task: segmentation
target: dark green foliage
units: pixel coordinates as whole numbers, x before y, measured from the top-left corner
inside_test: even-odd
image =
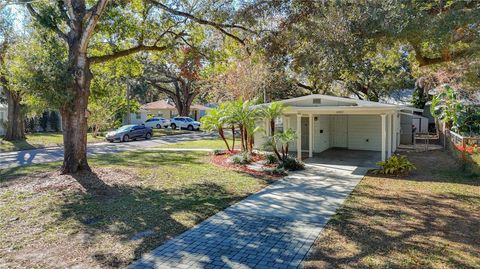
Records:
[[[264,169],[264,172],[270,175],[277,176],[283,176],[287,175],[287,173],[285,169],[280,167],[274,167],[276,168],[272,168]]]
[[[424,89],[419,87],[418,88],[417,84],[412,95],[412,103],[415,108],[424,109],[425,105],[427,102],[427,94],[426,94]]]
[[[26,132],[30,132],[31,133],[35,131],[36,122],[36,118],[34,117],[30,117],[32,118],[28,118],[25,120]]]
[[[266,163],[267,164],[274,164],[278,163],[278,158],[273,154],[270,153],[265,155]]]
[[[43,130],[44,131],[46,131],[48,126],[49,118],[49,112],[45,111],[47,112],[43,112],[41,117],[40,118],[39,122],[40,126]]]
[[[50,127],[53,131],[58,132],[59,130],[59,117],[57,112],[51,110],[49,118]]]
[[[215,149],[213,152],[213,154],[217,156],[220,155],[224,155],[225,153],[225,151],[220,149]]]
[[[288,157],[284,159],[278,167],[286,170],[293,171],[299,170],[303,170],[305,167],[304,163],[296,158],[289,156]]]
[[[378,162],[377,164],[381,168],[374,170],[374,173],[390,175],[402,175],[409,174],[411,171],[416,169],[415,165],[414,165],[408,160],[406,156],[402,155],[394,155],[385,161]]]
[[[458,130],[462,135],[471,136],[476,136],[480,135],[480,107],[476,106],[465,106],[463,113],[459,116],[458,121]]]

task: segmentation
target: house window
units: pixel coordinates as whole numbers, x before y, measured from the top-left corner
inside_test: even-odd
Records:
[[[4,112],[2,112],[4,111],[0,112],[0,122],[4,121]]]
[[[322,99],[316,98],[313,99],[313,104],[321,104],[322,103],[321,100]]]
[[[136,113],[136,119],[141,119],[141,113]]]

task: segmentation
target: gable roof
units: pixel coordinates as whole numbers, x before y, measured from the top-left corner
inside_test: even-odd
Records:
[[[280,101],[279,102],[287,104],[294,103],[298,101],[301,101],[311,99],[323,99],[332,101],[336,101],[346,103],[352,104],[353,106],[362,107],[372,107],[389,108],[397,107],[397,105],[392,104],[388,104],[376,102],[362,100],[345,97],[340,97],[327,95],[315,94],[311,94],[313,95],[308,95],[300,97],[288,99]]]
[[[164,100],[160,100],[154,102],[143,104],[141,107],[141,109],[149,110],[158,109],[175,109],[175,106],[169,103],[168,101]]]

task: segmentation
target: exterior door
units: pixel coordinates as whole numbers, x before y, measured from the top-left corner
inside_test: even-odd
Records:
[[[343,115],[339,116],[333,116],[333,133],[333,147],[343,148],[347,148],[348,146],[348,133],[347,129],[348,125],[348,117]]]
[[[305,117],[302,117],[301,120],[301,147],[302,151],[308,151],[309,149],[309,118]]]

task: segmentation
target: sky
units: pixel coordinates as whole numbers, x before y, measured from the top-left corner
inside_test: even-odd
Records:
[[[23,31],[25,27],[24,26],[25,20],[28,18],[26,12],[25,8],[23,5],[13,4],[9,4],[1,8],[2,4],[0,4],[0,12],[0,16],[8,16],[11,18],[7,18],[3,17],[2,19],[9,19],[13,20],[14,27],[13,28],[17,31]],[[0,0],[0,3],[4,1]]]

